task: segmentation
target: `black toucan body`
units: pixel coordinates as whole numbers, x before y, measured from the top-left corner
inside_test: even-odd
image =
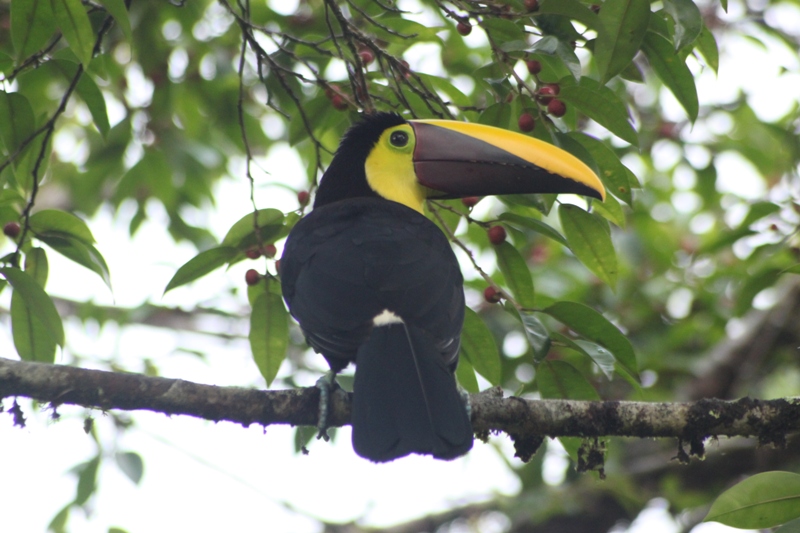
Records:
[[[311,347],[324,356],[335,374],[351,362],[356,362],[352,412],[353,446],[358,455],[379,463],[414,453],[448,460],[462,455],[472,448],[473,434],[468,412],[454,378],[464,317],[464,299],[462,274],[446,236],[423,213],[424,199],[519,193],[568,192],[604,198],[604,188],[592,171],[578,159],[554,146],[520,134],[486,126],[442,120],[408,121],[396,114],[380,113],[367,116],[348,131],[317,189],[313,211],[296,224],[288,236],[281,262],[282,293],[292,315],[297,319]]]

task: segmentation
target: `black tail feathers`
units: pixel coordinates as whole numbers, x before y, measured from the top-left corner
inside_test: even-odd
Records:
[[[413,326],[398,323],[374,328],[369,338],[359,350],[357,355],[352,414],[353,446],[358,455],[376,462],[385,462],[413,453],[433,456],[440,459],[452,459],[465,454],[472,448],[473,432],[464,402],[456,386],[455,379],[438,350],[423,331]]]

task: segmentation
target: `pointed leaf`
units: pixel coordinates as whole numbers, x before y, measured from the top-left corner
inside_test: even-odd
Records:
[[[479,386],[474,369],[466,358],[460,358],[456,370],[456,378],[461,387],[469,393],[479,393]]]
[[[533,355],[534,363],[540,363],[547,355],[550,349],[551,343],[549,332],[545,325],[535,316],[534,312],[522,309],[518,311],[523,324],[525,334],[533,351]]]
[[[585,4],[577,0],[541,0],[537,14],[545,14],[560,15],[579,22],[588,28],[596,30],[599,25],[598,16]]]
[[[74,503],[79,506],[84,505],[95,491],[97,486],[97,475],[101,459],[99,455],[82,465],[79,473],[76,496]]]
[[[59,253],[71,260],[99,275],[109,289],[112,290],[109,269],[103,257],[97,249],[91,244],[69,235],[51,232],[43,235],[37,235],[37,238]]]
[[[55,33],[55,22],[51,6],[50,0],[34,0],[20,1],[11,2],[11,35],[17,59],[19,63],[42,48]]]
[[[721,494],[712,505],[704,521],[714,521],[740,529],[763,529],[777,526],[800,517],[800,475],[791,472],[774,471],[757,474],[748,478]]]
[[[83,220],[76,216],[65,211],[53,209],[47,209],[36,212],[31,216],[29,222],[31,230],[36,234],[55,234],[72,237],[87,244],[93,244],[95,241],[91,231]]]
[[[638,366],[634,350],[630,340],[621,333],[619,329],[598,312],[586,305],[574,302],[562,301],[542,310],[580,335],[601,345],[610,350],[623,369],[634,377],[638,377]]]
[[[569,106],[573,106],[611,132],[634,146],[638,146],[638,136],[630,122],[627,108],[624,102],[609,88],[584,75],[576,85],[568,78],[561,80],[559,98]]]
[[[674,46],[676,51],[695,42],[700,34],[703,27],[702,16],[699,9],[693,0],[663,0],[664,9],[672,18],[674,22]]]
[[[93,30],[86,11],[80,0],[51,0],[52,9],[57,24],[73,53],[78,57],[85,68],[91,60],[95,41]]]
[[[253,358],[261,374],[269,386],[275,378],[285,357],[288,346],[288,314],[280,296],[269,291],[265,291],[257,297],[252,307],[249,337]]]
[[[597,64],[601,80],[603,84],[622,71],[629,65],[640,48],[642,40],[647,29],[650,16],[650,2],[646,0],[606,0],[602,5],[599,15],[600,27],[594,49]]]
[[[595,389],[575,367],[564,361],[558,360],[547,360],[537,368],[536,380],[542,399],[567,399],[592,401],[601,399]]]
[[[250,213],[237,221],[229,230],[220,244],[225,247],[234,247],[240,250],[244,250],[258,243],[256,238],[254,213]],[[271,242],[280,232],[283,226],[284,214],[275,209],[262,209],[257,211],[258,223],[261,234],[261,240],[265,242]]]
[[[704,25],[696,42],[696,46],[704,58],[708,66],[716,73],[718,73],[719,65],[719,52],[716,40],[712,32],[706,27]]]
[[[693,75],[681,57],[675,53],[671,44],[663,37],[653,32],[647,32],[643,42],[643,50],[651,66],[661,80],[673,94],[686,111],[691,121],[695,121],[699,112],[699,105],[696,87]]]
[[[45,288],[48,276],[49,268],[47,257],[44,249],[37,247],[33,247],[25,256],[25,272],[29,274],[42,288]]]
[[[502,367],[499,352],[494,338],[491,332],[480,317],[468,306],[465,310],[465,319],[461,337],[461,356],[471,364],[473,368],[493,385],[499,385],[502,377]]]
[[[200,253],[180,267],[170,281],[164,291],[165,293],[175,288],[195,280],[224,265],[236,256],[239,252],[237,249],[229,246],[219,246]]]
[[[504,212],[498,218],[510,224],[527,228],[537,232],[567,247],[567,242],[564,236],[551,226],[542,221],[535,218],[524,216],[509,212]]]
[[[498,267],[503,274],[506,282],[517,302],[524,307],[531,308],[535,306],[534,297],[534,289],[531,274],[527,264],[519,252],[514,246],[507,242],[503,242],[499,245],[494,245]]]
[[[2,140],[6,150],[10,155],[20,148],[27,139],[33,134],[35,121],[32,108],[26,97],[18,93],[9,93],[0,91],[0,140]],[[16,161],[20,161],[19,155]]]
[[[559,217],[570,248],[578,259],[590,270],[614,290],[618,274],[617,259],[607,224],[604,220],[574,205],[562,204],[559,208]]]
[[[19,293],[31,314],[39,319],[56,344],[63,347],[64,341],[64,332],[61,319],[51,299],[33,278],[19,269],[10,267],[1,267],[0,272],[12,286],[15,293]]]
[[[12,292],[10,313],[11,319],[12,336],[16,350],[22,360],[53,364],[55,359],[57,344],[52,334],[37,315],[31,309],[26,303],[20,292],[16,290]]]
[[[115,454],[116,462],[121,471],[135,484],[139,484],[143,475],[143,461],[140,455],[134,452],[119,452]]]

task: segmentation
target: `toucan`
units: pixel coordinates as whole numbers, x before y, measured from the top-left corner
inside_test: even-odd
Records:
[[[465,308],[462,273],[446,235],[425,215],[425,199],[447,199],[470,196],[525,193],[573,193],[603,199],[606,192],[597,176],[584,162],[558,147],[528,136],[485,125],[446,120],[407,120],[395,113],[367,114],[346,132],[317,189],[312,211],[296,224],[287,237],[280,265],[282,292],[289,311],[299,323],[309,345],[326,359],[334,376],[351,362],[355,363],[351,416],[353,448],[357,454],[376,463],[390,461],[413,453],[448,460],[467,454],[473,445],[473,434],[467,402],[459,391],[455,379]]]

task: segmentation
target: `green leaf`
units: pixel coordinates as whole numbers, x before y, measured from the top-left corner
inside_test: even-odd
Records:
[[[86,68],[91,60],[93,51],[95,38],[88,15],[80,0],[50,0],[55,19],[70,48]]]
[[[175,288],[195,280],[224,265],[236,256],[239,252],[236,248],[229,246],[219,246],[200,253],[180,267],[170,281],[164,291],[165,293]]]
[[[98,274],[110,290],[112,290],[109,269],[103,257],[97,249],[92,245],[69,235],[51,232],[43,235],[38,235],[37,238],[59,253],[78,264]]]
[[[624,102],[609,88],[599,84],[596,80],[583,76],[576,85],[568,78],[561,80],[559,98],[569,106],[573,106],[611,132],[634,146],[638,146],[638,136],[630,122],[628,112]]]
[[[540,220],[509,212],[503,212],[499,217],[499,219],[512,225],[521,226],[537,232],[567,247],[567,242],[564,236],[551,226]]]
[[[9,93],[0,91],[0,140],[2,140],[6,150],[10,155],[20,148],[23,144],[33,133],[35,123],[33,109],[26,97],[18,93]],[[21,152],[15,161],[15,167],[21,158]]]
[[[269,386],[275,378],[282,362],[285,358],[288,345],[288,314],[280,296],[266,290],[258,296],[253,304],[250,325],[249,339],[254,360],[261,374]]]
[[[25,298],[16,290],[12,292],[10,309],[12,336],[16,350],[22,360],[53,364],[55,359],[57,344],[52,334],[37,315],[26,303]]]
[[[721,494],[712,505],[704,521],[714,521],[740,529],[764,529],[780,525],[800,517],[800,475],[791,472],[774,471],[757,474],[748,478]]]
[[[38,247],[34,247],[25,254],[25,272],[29,274],[42,288],[45,288],[48,276],[49,267],[45,250]]]
[[[613,378],[615,358],[609,350],[598,344],[586,341],[579,340],[575,340],[574,343],[581,348],[583,352],[589,356],[592,360],[600,369],[609,381]]]
[[[124,0],[98,0],[99,2],[115,20],[120,27],[126,39],[130,42],[132,42],[132,34],[130,22]]]
[[[54,341],[61,347],[64,343],[64,332],[61,319],[51,299],[32,277],[19,269],[11,267],[1,267],[0,272],[12,286],[15,293],[19,293],[26,305],[31,315],[38,318]]]
[[[647,29],[650,16],[650,2],[646,0],[606,0],[603,4],[599,14],[600,27],[594,48],[594,52],[601,81],[603,85],[614,76],[623,71],[632,61],[639,49]]]
[[[37,235],[44,235],[53,234],[72,237],[85,243],[92,245],[95,241],[93,235],[85,222],[78,217],[65,211],[53,209],[45,209],[37,212],[30,216],[29,224],[32,231]]]
[[[608,191],[627,203],[632,206],[633,200],[631,191],[632,187],[627,176],[629,171],[622,163],[616,152],[603,142],[582,132],[571,132],[567,135],[581,144],[589,153],[596,163],[600,171],[599,176]]]
[[[469,393],[479,393],[479,386],[474,369],[470,363],[464,358],[460,358],[456,370],[456,377],[459,384]]]
[[[280,233],[283,226],[283,222],[284,218],[283,213],[275,209],[261,209],[256,212],[244,216],[235,223],[229,230],[221,242],[221,246],[226,247],[233,247],[243,251],[259,243],[256,237],[254,213],[257,217],[262,242],[269,243],[273,241]]]
[[[783,525],[774,531],[773,533],[800,533],[800,519],[795,519]]]
[[[623,335],[618,328],[609,321],[601,314],[590,307],[580,303],[563,301],[552,305],[542,311],[546,313],[562,323],[580,335],[609,349],[621,367],[633,377],[638,378],[638,366],[635,353],[632,345],[628,338]]]
[[[499,385],[502,377],[502,366],[498,349],[494,338],[491,332],[480,317],[468,306],[465,310],[465,319],[461,337],[461,356],[471,364],[473,368],[493,385]]]
[[[597,29],[600,24],[598,17],[594,12],[589,9],[587,5],[577,0],[542,0],[537,11],[537,15],[545,14],[560,15],[579,22],[588,28],[593,29]]]
[[[613,289],[616,284],[618,273],[617,260],[607,223],[602,219],[574,205],[562,204],[558,209],[560,221],[570,247],[575,255],[585,266]]]
[[[95,491],[97,486],[97,475],[101,459],[100,454],[86,463],[80,466],[76,495],[74,504],[79,506],[84,505]]]
[[[618,200],[613,195],[607,195],[605,200],[602,202],[593,202],[592,207],[594,212],[602,216],[607,220],[613,223],[620,228],[625,228],[626,224],[626,219],[625,214]]]
[[[645,36],[643,43],[643,50],[651,66],[661,80],[673,94],[686,111],[691,121],[695,121],[699,112],[699,106],[696,87],[693,75],[681,57],[675,53],[670,43],[663,37],[649,30]]]
[[[526,41],[526,36],[522,28],[513,22],[502,18],[487,17],[482,20],[481,25],[495,40],[501,42],[522,41]]]
[[[676,51],[695,42],[700,34],[703,27],[702,15],[693,0],[663,0],[664,9],[672,18],[674,22],[674,47]]]
[[[51,6],[50,0],[31,0],[23,1],[17,0],[11,3],[11,35],[18,63],[20,63],[29,56],[41,49],[55,33],[55,22]]]
[[[53,518],[48,525],[47,530],[48,532],[57,533],[67,533],[66,526],[69,518],[70,510],[73,504],[69,503],[58,512]]]
[[[713,33],[704,26],[703,27],[696,42],[696,46],[704,58],[708,66],[716,73],[718,73],[719,65],[719,52],[717,43]]]
[[[558,360],[546,360],[537,369],[536,380],[542,399],[566,399],[591,401],[600,400],[599,395],[595,389],[575,367],[564,361]]]
[[[140,455],[134,452],[117,452],[115,455],[115,461],[122,472],[135,484],[139,484],[143,475],[143,461]]]
[[[533,351],[533,358],[535,363],[540,363],[547,355],[550,349],[551,344],[550,333],[546,327],[536,316],[534,312],[522,309],[517,311],[521,319],[526,337]]]
[[[527,308],[531,308],[535,306],[534,297],[534,289],[531,274],[527,264],[517,249],[506,240],[500,244],[494,246],[498,266],[505,278],[506,283],[510,289],[514,297],[521,306]]]

